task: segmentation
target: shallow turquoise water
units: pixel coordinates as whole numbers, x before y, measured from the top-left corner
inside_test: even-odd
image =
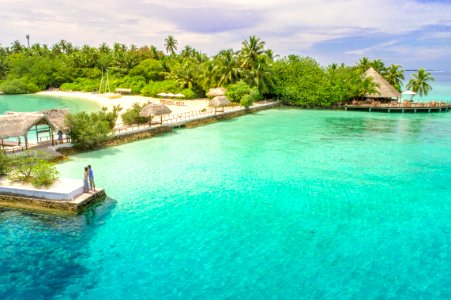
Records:
[[[78,155],[58,167],[64,177],[81,178],[83,166],[93,164],[98,186],[105,187],[110,198],[78,217],[54,217],[6,210],[0,211],[0,298],[73,299],[411,299],[451,299],[451,199],[451,114],[412,115],[277,109],[193,129],[179,130],[172,134],[126,145]]]
[[[0,95],[0,115],[7,111],[22,112],[31,112],[40,111],[48,109],[58,109],[67,108],[72,113],[77,113],[82,111],[91,112],[98,111],[101,107],[96,102],[78,98],[72,98],[68,97],[60,98],[51,96],[28,94],[24,95]],[[36,141],[36,133],[33,127],[28,135],[28,140],[34,144]],[[8,139],[16,141],[16,138],[12,138]]]
[[[26,112],[40,111],[47,109],[51,109],[68,108],[70,112],[77,113],[75,112],[86,111],[90,112],[99,110],[101,108],[95,102],[77,98],[71,98],[67,97],[61,98],[50,96],[28,94],[30,95],[0,95],[0,115],[7,111]]]

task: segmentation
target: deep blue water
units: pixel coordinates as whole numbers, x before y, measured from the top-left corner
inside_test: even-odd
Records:
[[[110,198],[79,216],[51,216],[7,210],[0,210],[0,299],[282,299],[451,299],[451,158],[451,113],[410,115],[330,111],[306,111],[291,109],[277,109],[193,129],[184,129],[168,135],[121,146],[78,155],[57,167],[65,177],[82,179],[82,168],[88,164],[93,165],[98,186],[105,187]]]

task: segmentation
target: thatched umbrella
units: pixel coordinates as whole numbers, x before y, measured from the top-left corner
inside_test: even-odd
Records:
[[[210,88],[209,92],[206,95],[209,97],[224,96],[226,94],[227,90],[225,88],[221,87],[217,88]]]
[[[170,114],[172,111],[166,106],[162,104],[158,104],[153,103],[146,105],[141,111],[139,115],[142,117],[144,117],[161,116],[161,120],[160,124],[162,124],[162,116],[166,114]]]
[[[214,107],[215,107],[215,112],[224,112],[224,108],[225,106],[229,106],[231,103],[226,96],[217,96],[210,100],[209,102],[209,106]],[[218,107],[222,108],[222,110],[217,110]]]

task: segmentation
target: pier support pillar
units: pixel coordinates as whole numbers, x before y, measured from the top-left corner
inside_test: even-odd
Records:
[[[402,109],[402,113],[404,113],[404,109]]]
[[[373,111],[372,110],[372,108],[369,108],[369,112]]]
[[[428,110],[428,113],[432,112],[431,111],[430,107]]]
[[[388,108],[388,113],[390,113],[390,108]]]

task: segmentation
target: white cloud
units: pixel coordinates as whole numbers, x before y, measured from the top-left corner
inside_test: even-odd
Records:
[[[292,53],[309,53],[319,43],[344,38],[375,34],[388,36],[389,42],[375,42],[374,46],[352,51],[343,51],[342,55],[358,55],[387,48],[397,36],[421,30],[426,27],[443,26],[450,23],[451,5],[439,2],[427,3],[410,0],[279,0],[200,0],[194,1],[138,0],[134,1],[118,0],[81,0],[68,2],[53,0],[3,0],[0,15],[0,44],[8,45],[17,38],[24,43],[26,34],[30,34],[32,42],[52,44],[63,38],[77,45],[86,44],[97,45],[104,41],[108,43],[118,42],[138,45],[153,44],[162,49],[166,35],[174,35],[179,42],[180,49],[187,44],[213,55],[222,48],[239,48],[242,40],[254,34],[266,41],[268,46],[281,55]],[[449,33],[431,32],[429,37],[440,38],[447,38]]]

